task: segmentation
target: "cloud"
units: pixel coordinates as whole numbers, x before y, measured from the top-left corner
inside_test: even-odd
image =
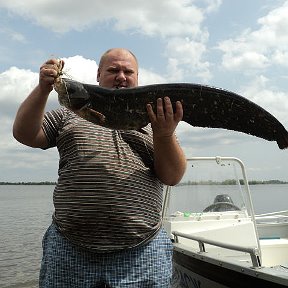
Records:
[[[146,85],[158,83],[166,83],[168,82],[166,78],[154,72],[147,70],[148,69],[139,68],[139,85]]]
[[[280,65],[283,66],[288,66],[288,51],[283,51],[275,49],[275,50],[272,56],[272,61],[276,64],[280,66]]]
[[[209,38],[209,34],[203,25],[205,19],[210,13],[214,13],[220,7],[222,0],[208,0],[200,2],[191,0],[161,0],[152,2],[139,0],[99,1],[88,0],[71,2],[67,0],[59,1],[37,1],[27,0],[24,2],[19,0],[11,1],[0,0],[0,6],[11,12],[31,21],[56,33],[64,33],[74,30],[81,31],[97,25],[110,26],[116,31],[141,34],[147,37],[160,37],[166,46],[164,53],[168,60],[168,77],[176,80],[181,79],[184,75],[188,77],[192,75],[206,81],[212,77],[209,71],[209,63],[204,59],[207,52],[206,44]]]
[[[23,34],[13,30],[6,27],[1,27],[0,30],[0,34],[4,35],[5,36],[9,36],[7,37],[13,41],[21,43],[27,43],[27,39],[26,38]]]
[[[222,64],[227,70],[231,70],[244,71],[247,69],[252,70],[250,69],[257,70],[266,68],[269,64],[269,61],[267,57],[261,53],[258,53],[254,51],[249,51],[249,47],[245,48],[244,47],[242,52],[239,51],[239,47],[233,50],[232,45],[230,47],[226,42],[228,52],[223,56]],[[236,51],[234,50],[238,50],[238,54],[234,52]]]
[[[212,128],[194,127],[190,125],[185,122],[180,122],[177,128],[177,136],[182,146],[188,154],[194,155],[205,154],[201,152],[205,150],[205,153],[220,150],[225,152],[226,153],[233,147],[239,143],[242,143],[243,145],[248,144],[254,141],[260,141],[255,137],[241,132],[218,128]]]
[[[222,65],[228,70],[247,71],[255,69],[257,70],[261,69],[263,70],[272,65],[282,65],[287,67],[288,31],[288,20],[287,16],[288,10],[288,1],[284,1],[283,5],[272,10],[265,16],[258,19],[259,28],[255,30],[247,29],[234,39],[230,39],[223,41],[218,44],[218,48],[224,53],[222,60]]]
[[[205,54],[207,50],[205,43],[207,42],[208,36],[208,32],[204,33],[204,31],[201,38],[201,41],[195,41],[188,38],[189,37],[183,38],[177,37],[171,38],[167,41],[167,45],[165,53],[168,59],[167,72],[167,77],[170,81],[174,82],[179,81],[190,75],[193,75],[193,77],[198,77],[207,80],[211,78],[211,74],[209,70],[210,65],[209,62],[203,60]]]
[[[77,55],[66,58],[63,58],[63,59],[65,63],[63,71],[64,71],[64,77],[66,73],[66,76],[74,80],[82,82],[95,84],[96,83],[97,73],[98,66],[95,60],[87,59],[82,56],[78,55]]]
[[[20,69],[16,67],[12,67],[0,74],[0,107],[1,113],[0,117],[3,121],[3,117],[7,117],[16,114],[16,106],[20,104],[27,96],[31,91],[36,84],[37,83],[38,75],[29,70]]]
[[[199,25],[203,20],[203,11],[194,4],[194,1],[184,0],[175,1],[173,0],[161,0],[152,2],[136,0],[102,1],[85,0],[72,2],[68,0],[58,1],[54,0],[44,1],[39,1],[27,0],[24,2],[20,0],[8,1],[0,0],[0,6],[24,17],[32,19],[39,25],[60,33],[66,32],[70,30],[81,30],[97,23],[110,22],[114,27],[114,29],[124,31],[131,29],[136,30],[146,35],[160,35],[165,36],[169,35],[190,34],[199,34],[201,31]],[[212,0],[207,8],[210,12],[220,5],[221,1]]]
[[[272,114],[288,128],[287,109],[288,111],[288,92],[280,90],[270,85],[270,82],[268,78],[262,75],[259,75],[252,79],[251,82],[241,88],[241,94],[248,98],[252,101],[256,103],[268,111]]]
[[[215,0],[213,1],[209,0],[205,0],[201,2],[205,5],[205,13],[209,14],[210,13],[218,11],[218,10],[221,5],[223,1],[221,0]]]

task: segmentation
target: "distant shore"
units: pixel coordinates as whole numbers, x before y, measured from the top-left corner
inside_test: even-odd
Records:
[[[232,180],[228,179],[230,180],[219,181],[221,182],[213,181],[209,181],[193,182],[187,181],[189,182],[184,182],[177,184],[177,186],[188,185],[234,185],[236,184],[236,180]],[[0,182],[0,185],[55,185],[58,183],[54,182],[46,181],[42,181],[40,182]],[[257,180],[252,180],[248,181],[249,185],[270,184],[288,184],[288,181],[274,180],[265,180],[261,181]],[[240,184],[242,185],[244,184],[242,179],[240,179]]]
[[[56,182],[44,181],[40,182],[0,182],[0,185],[56,185]]]
[[[226,179],[228,180],[220,181],[211,181],[213,180],[194,182],[195,181],[190,181],[184,182],[177,184],[177,186],[194,185],[236,185],[236,180],[234,179]],[[251,180],[247,182],[250,185],[256,185],[275,184],[288,184],[288,181],[274,180]],[[240,179],[239,181],[242,186],[244,183],[243,179]]]

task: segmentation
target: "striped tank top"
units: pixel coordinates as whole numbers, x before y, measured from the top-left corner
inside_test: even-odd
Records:
[[[49,148],[57,146],[59,157],[58,181],[53,194],[54,210],[53,219],[59,231],[71,242],[81,247],[98,252],[110,252],[138,246],[147,242],[156,235],[161,226],[162,190],[162,184],[155,175],[153,169],[153,148],[152,131],[150,125],[138,131],[134,130],[123,131],[108,129],[91,123],[79,117],[68,109],[62,108],[45,113],[43,129],[48,141]]]

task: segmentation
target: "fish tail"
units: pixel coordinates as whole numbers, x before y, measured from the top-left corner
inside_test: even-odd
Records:
[[[282,131],[284,132],[279,135],[282,136],[278,138],[277,141],[278,147],[281,149],[287,149],[288,147],[288,135],[286,130],[284,131]]]

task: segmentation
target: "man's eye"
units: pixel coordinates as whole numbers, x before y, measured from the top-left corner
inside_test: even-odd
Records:
[[[108,69],[108,72],[113,73],[118,73],[120,71],[117,69]]]

